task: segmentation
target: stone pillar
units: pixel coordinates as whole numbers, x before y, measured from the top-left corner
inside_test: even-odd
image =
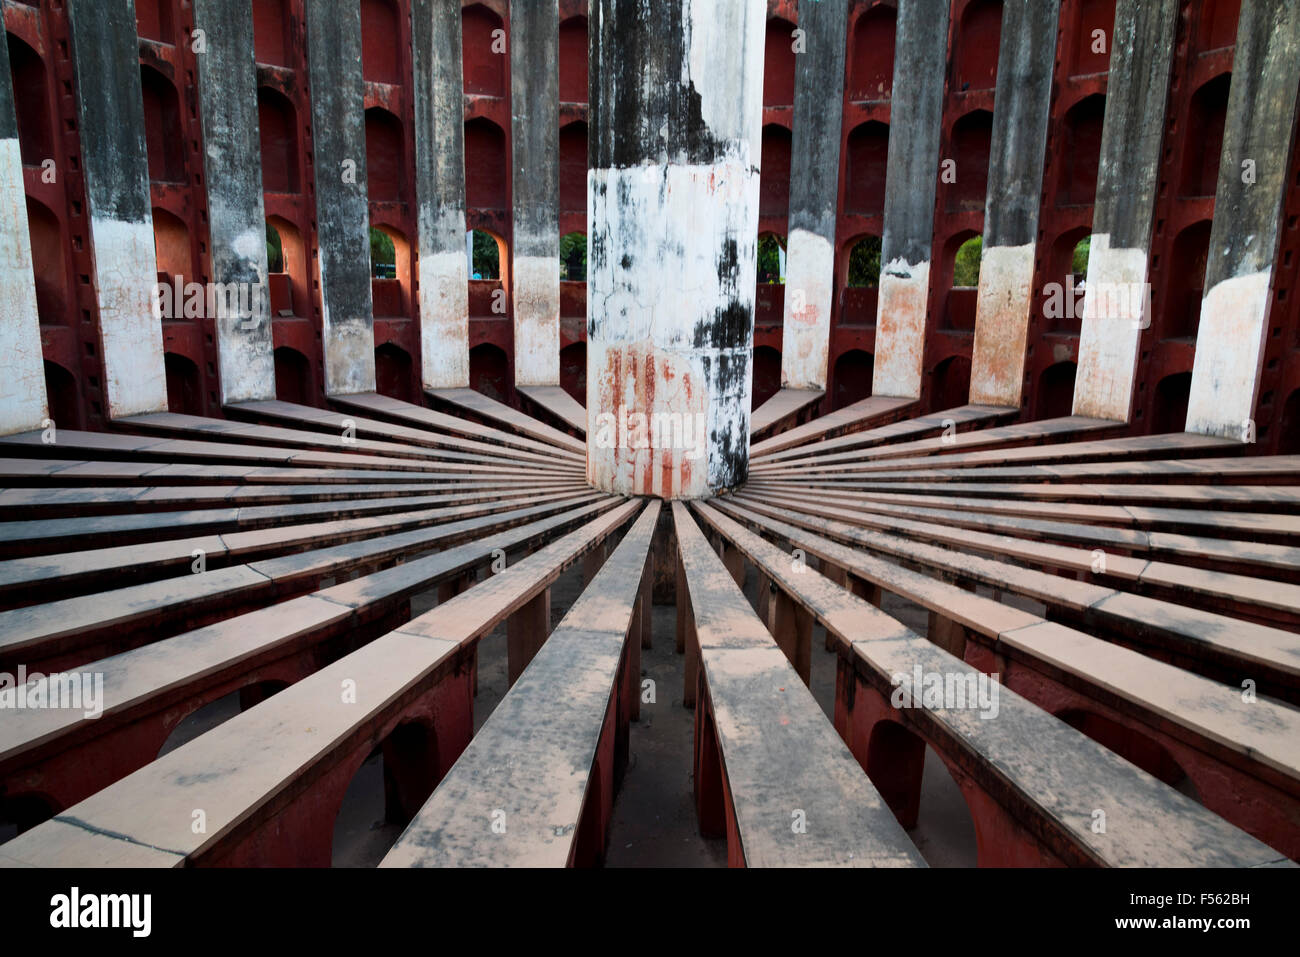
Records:
[[[168,410],[161,320],[154,313],[152,293],[157,277],[135,14],[133,0],[69,0],[68,9],[72,42],[83,174],[89,215],[100,338],[110,419]]]
[[[514,375],[516,386],[559,385],[560,331],[558,109],[558,0],[512,0],[510,8],[513,222],[512,267],[512,298],[514,314]]]
[[[435,0],[412,0],[414,131],[418,220],[418,274],[422,381],[425,389],[456,388],[469,386],[468,299],[466,241],[461,12],[459,6]]]
[[[217,296],[217,302],[248,303],[252,315],[222,308],[213,319],[216,331],[222,404],[276,398],[269,291],[251,6],[241,0],[194,0],[195,29],[203,31],[205,48],[197,55],[199,104],[204,138],[203,149],[208,200],[212,281],[232,291],[250,287],[251,295]]]
[[[764,34],[764,5],[744,0],[594,0],[591,7],[588,328],[588,479],[596,487],[623,494],[705,497],[747,478]]]
[[[39,325],[23,173],[8,52],[6,43],[0,49],[0,354],[5,357],[5,374],[0,379],[0,435],[39,429],[48,414],[41,335]]]
[[[949,0],[900,0],[896,34],[894,70],[878,303],[877,332],[872,391],[876,395],[919,398],[921,390],[934,217],[947,49]]]
[[[1300,83],[1300,10],[1292,0],[1256,0],[1244,3],[1240,13],[1201,310],[1188,405],[1187,431],[1255,441],[1254,415],[1267,340],[1273,264],[1277,258],[1289,158],[1296,124],[1297,88]]]
[[[341,395],[375,391],[375,372],[360,20],[360,5],[310,2],[305,4],[315,168],[316,210],[326,395]]]
[[[782,348],[782,385],[787,388],[821,390],[826,387],[831,316],[833,303],[836,225],[847,26],[847,0],[803,0],[799,6],[799,24],[805,46],[796,59],[789,222]]]
[[[1117,0],[1094,212],[1073,406],[1074,414],[1126,422],[1130,419],[1140,336],[1149,323],[1148,266],[1171,62],[1179,5],[1177,0]]]
[[[1034,272],[1039,210],[1056,47],[1058,0],[1007,0],[1003,8],[983,240],[973,348],[970,403],[1019,408],[1021,402]]]

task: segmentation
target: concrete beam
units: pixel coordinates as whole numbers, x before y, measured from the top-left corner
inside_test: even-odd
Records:
[[[560,331],[558,109],[558,0],[512,0],[510,14],[513,215],[512,294],[514,317],[514,371],[516,386],[559,385]]]
[[[252,18],[250,6],[242,0],[194,0],[195,29],[203,31],[205,48],[197,55],[199,104],[202,124],[213,282],[231,289],[248,286],[249,316],[225,308],[212,318],[216,332],[222,404],[276,398],[270,307]]]
[[[75,71],[78,118],[90,228],[101,345],[110,419],[168,410],[161,321],[154,313],[152,292],[157,279],[136,22],[133,0],[69,0],[68,9]]]
[[[888,151],[875,358],[872,391],[876,395],[919,398],[922,380],[933,229],[946,63],[949,0],[900,0],[897,23],[890,133]]]
[[[1117,0],[1089,258],[1073,407],[1074,414],[1126,422],[1130,419],[1140,336],[1150,324],[1148,266],[1169,80],[1179,5],[1178,0]]]
[[[317,225],[326,393],[331,396],[371,392],[376,388],[370,260],[360,16],[359,4],[306,3],[309,86],[313,121]]]
[[[1039,211],[1055,57],[1059,5],[1057,0],[1006,0],[1003,9],[973,351],[970,403],[1018,408],[1021,403],[1034,270]]]
[[[758,201],[764,23],[764,5],[744,0],[593,0],[591,14],[588,331],[588,481],[600,488],[626,494],[702,497],[738,484],[747,478]]]
[[[1297,90],[1300,85],[1300,10],[1292,0],[1254,0],[1241,6],[1204,287],[1185,430],[1254,442],[1255,428],[1253,420],[1268,333],[1273,265],[1277,258],[1289,160],[1296,124]]]
[[[792,139],[788,249],[782,347],[782,386],[787,388],[821,390],[826,386],[834,281],[835,234],[839,170],[848,0],[803,0],[799,7],[799,28],[803,33],[804,49],[796,55],[795,94]]]
[[[460,7],[437,0],[412,0],[415,180],[418,209],[418,276],[422,382],[425,389],[469,387],[468,298],[468,270],[465,247],[465,182],[463,132],[462,28]]]
[[[0,46],[0,355],[5,356],[5,374],[0,379],[0,435],[40,429],[48,414],[41,335],[39,324],[32,254],[26,208],[26,197],[7,44]]]

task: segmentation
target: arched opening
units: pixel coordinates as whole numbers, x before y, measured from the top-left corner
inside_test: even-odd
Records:
[[[1035,418],[1041,420],[1069,416],[1072,411],[1077,365],[1070,361],[1062,361],[1049,366],[1040,374],[1036,398],[1036,411]]]
[[[560,237],[560,280],[566,282],[586,282],[587,274],[587,245],[585,233],[573,232]]]
[[[1163,782],[1199,802],[1200,798],[1185,771],[1164,746],[1147,736],[1099,714],[1080,709],[1069,709],[1056,714],[1059,719]]]
[[[185,139],[181,121],[179,99],[175,85],[155,69],[147,66],[140,67],[149,175],[152,182],[183,183],[186,179],[184,152]]]
[[[412,357],[407,351],[390,342],[378,346],[375,350],[376,391],[385,396],[418,405],[418,393],[415,387]]]
[[[53,800],[44,795],[31,793],[0,796],[0,845],[52,818],[58,809]]]
[[[560,209],[567,212],[585,212],[587,199],[587,164],[588,130],[586,123],[576,122],[565,125],[559,132],[559,189]]]
[[[306,251],[298,231],[291,223],[279,217],[271,217],[266,220],[268,251],[268,280],[272,317],[286,317],[298,315],[297,306],[303,305],[305,315],[309,301],[306,279]]]
[[[782,19],[774,18],[768,20],[766,28],[764,68],[763,107],[792,106],[794,99],[795,76],[794,25]]]
[[[74,376],[59,364],[46,359],[43,364],[49,416],[58,427],[65,429],[79,429],[83,427],[78,384]]]
[[[483,343],[470,349],[470,384],[473,389],[498,401],[508,403],[510,396],[510,373],[506,353],[498,347],[490,343]]]
[[[402,317],[410,315],[410,244],[402,233],[389,225],[370,227],[372,291],[372,314],[379,318]]]
[[[400,84],[403,48],[403,38],[402,25],[397,6],[392,0],[361,0],[362,73],[365,80],[390,84]]]
[[[377,106],[365,111],[366,171],[369,201],[377,203],[384,202],[398,203],[406,200],[405,179],[403,172],[405,165],[404,135],[401,122],[390,112]]]
[[[1300,389],[1294,389],[1284,402],[1279,421],[1279,433],[1276,452],[1280,455],[1291,455],[1300,454]]]
[[[1215,196],[1231,80],[1231,73],[1224,73],[1206,82],[1193,95],[1190,102],[1184,140],[1185,148],[1179,194],[1185,196]]]
[[[845,207],[847,212],[863,215],[880,214],[883,210],[885,197],[889,134],[889,126],[873,121],[857,125],[849,135],[847,143],[847,159],[845,193]]]
[[[1240,13],[1241,0],[1202,0],[1198,44],[1201,52],[1227,47],[1235,44]]]
[[[946,358],[936,365],[932,374],[930,407],[934,410],[946,410],[967,404],[970,391],[971,363],[970,359],[962,355],[954,355]]]
[[[136,0],[135,7],[138,36],[170,45],[174,43],[174,22],[172,14],[172,5],[170,0]]]
[[[881,238],[874,235],[866,235],[852,241],[847,253],[845,284],[841,297],[839,325],[874,325],[877,316],[878,302],[878,290],[881,262]]]
[[[792,141],[790,131],[778,124],[769,124],[762,129],[759,217],[775,217],[783,220],[788,216]]]
[[[505,136],[501,128],[491,121],[483,118],[477,118],[466,122],[464,132],[467,206],[472,209],[504,209],[508,207],[508,202],[506,174],[509,160],[507,154]]]
[[[190,240],[187,227],[184,221],[160,207],[153,207],[152,214],[155,243],[156,269],[159,284],[173,285],[176,277],[180,277],[182,290],[192,273]],[[181,304],[173,302],[173,314],[162,317],[175,319],[188,318],[182,315]]]
[[[975,327],[982,242],[982,236],[965,231],[949,239],[944,250],[945,277],[950,277],[951,288],[947,290],[942,328],[952,330],[973,331]]]
[[[559,57],[558,72],[559,95],[562,102],[588,103],[588,20],[583,15],[566,19],[559,25],[558,48]]]
[[[467,245],[469,288],[469,312],[471,316],[505,316],[508,310],[508,298],[505,293],[504,272],[509,254],[504,239],[486,230],[474,229],[468,234]]]
[[[992,114],[984,110],[977,110],[966,114],[956,121],[953,127],[951,142],[951,158],[955,160],[955,181],[945,184],[946,207],[950,211],[983,209],[985,203],[992,128]]]
[[[273,355],[277,400],[311,406],[316,405],[309,360],[300,351],[287,346],[282,346],[274,349]]]
[[[173,352],[165,352],[164,357],[168,399],[168,412],[200,416],[205,413],[201,380],[198,366],[189,358]]]
[[[291,101],[280,93],[267,87],[260,87],[258,91],[258,112],[263,188],[265,192],[295,194],[299,192],[298,143],[296,112]]]
[[[786,237],[771,233],[763,233],[758,237],[757,248],[756,292],[754,312],[755,326],[779,325],[783,322],[785,273],[786,267]]]
[[[1002,16],[1002,0],[976,0],[967,6],[962,16],[956,44],[955,67],[956,90],[961,91],[991,89],[995,88]]]
[[[497,15],[480,3],[462,9],[462,44],[464,89],[466,94],[505,96],[505,74],[508,52],[504,38],[504,25]],[[498,30],[503,31],[498,37],[503,37],[499,42],[492,34]]]
[[[1076,6],[1076,11],[1071,75],[1080,76],[1106,72],[1109,67],[1115,9],[1115,0],[1083,0]]]
[[[1053,242],[1049,252],[1049,264],[1045,273],[1043,314],[1047,331],[1072,335],[1080,334],[1083,306],[1083,288],[1086,277],[1091,238],[1090,227],[1081,227],[1063,233]]]
[[[856,349],[844,352],[836,358],[833,369],[832,399],[833,409],[838,410],[870,396],[871,392],[874,358],[871,353]]]
[[[29,197],[25,200],[35,283],[39,323],[53,325],[64,324],[69,321],[72,301],[68,280],[61,226],[56,216],[43,204]]]
[[[1191,380],[1191,371],[1171,374],[1164,377],[1156,386],[1151,422],[1152,433],[1180,433],[1185,431]]]
[[[855,101],[880,100],[890,98],[892,87],[897,12],[893,7],[881,5],[873,8],[859,18],[854,26],[848,86],[850,99]]]
[[[54,147],[44,63],[39,55],[16,35],[6,34],[16,118],[22,163],[27,166],[40,166],[45,160],[54,158]]]
[[[1169,275],[1169,288],[1161,320],[1161,339],[1195,339],[1199,323],[1212,225],[1210,220],[1201,220],[1186,227],[1176,237],[1171,250]]]
[[[560,385],[578,403],[585,406],[586,400],[586,342],[574,342],[560,350]]]
[[[1094,203],[1099,165],[1101,139],[1104,122],[1105,98],[1104,94],[1094,94],[1079,101],[1068,110],[1063,120],[1064,172],[1064,202],[1074,205],[1085,205]]]
[[[255,58],[258,63],[282,66],[289,66],[287,52],[290,48],[286,40],[288,25],[285,0],[253,0],[253,23]]]
[[[781,353],[771,346],[756,346],[753,351],[752,388],[752,407],[757,408],[780,390],[781,384]]]

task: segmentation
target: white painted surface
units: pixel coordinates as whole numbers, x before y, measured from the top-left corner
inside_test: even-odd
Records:
[[[376,382],[373,325],[364,317],[335,317],[330,310],[325,256],[318,258],[321,294],[322,334],[325,362],[325,391],[327,395],[349,395],[376,391]]]
[[[1189,397],[1186,431],[1253,441],[1255,431],[1253,419],[1266,343],[1271,269],[1220,281],[1207,292],[1202,301]]]
[[[793,229],[789,235],[784,310],[782,353],[782,386],[788,388],[818,390],[826,388],[831,313],[833,300],[834,256],[831,242],[818,234],[804,229]]]
[[[223,404],[276,398],[265,232],[264,224],[238,231],[234,218],[243,216],[244,208],[224,209],[218,196],[209,191],[209,206],[214,262],[223,257],[242,261],[241,273],[256,275],[257,289],[248,298],[252,314],[248,317],[213,317],[216,326],[221,400]],[[218,249],[219,236],[233,235],[228,250]]]
[[[516,255],[513,260],[513,288],[515,367],[515,384],[522,386],[559,385],[560,317],[560,293],[559,262],[558,255],[554,257]]]
[[[153,313],[151,293],[156,281],[156,263],[152,222],[127,222],[91,216],[91,226],[100,330],[110,419],[168,409],[161,322]]]
[[[701,117],[714,137],[738,145],[752,145],[755,151],[761,140],[762,110],[762,77],[766,24],[766,6],[756,0],[683,0],[688,48],[689,77],[699,98]]]
[[[1079,348],[1079,358],[1073,404],[1073,414],[1125,422],[1130,419],[1141,330],[1151,323],[1144,296],[1141,308],[1127,310],[1101,307],[1103,301],[1114,304],[1117,299],[1099,294],[1100,290],[1146,286],[1148,251],[1134,248],[1111,248],[1109,234],[1095,233],[1091,239]]]
[[[888,262],[881,270],[878,300],[878,313],[872,389],[874,395],[910,398],[919,398],[922,380],[930,265],[928,260],[911,265],[900,258]]]
[[[1018,407],[1021,403],[1034,265],[1034,243],[1015,247],[1003,246],[984,247],[981,256],[970,390],[970,403],[1012,407]]]
[[[0,435],[39,429],[48,414],[41,339],[19,143],[17,139],[0,139],[0,356],[4,357],[5,372],[0,378]]]
[[[422,253],[418,260],[419,282],[419,304],[421,323],[422,381],[426,389],[469,387],[468,306],[468,276],[466,255],[460,252]]]

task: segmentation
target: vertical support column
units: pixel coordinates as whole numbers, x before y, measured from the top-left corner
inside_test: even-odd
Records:
[[[218,315],[214,317],[222,404],[276,398],[269,292],[251,7],[241,0],[195,0],[195,29],[202,30],[207,48],[197,56],[199,104],[202,124],[213,282],[228,292],[218,297]],[[220,306],[233,302],[247,303],[251,312],[247,315]],[[247,286],[252,295],[229,295]]]
[[[317,227],[326,395],[339,395],[372,392],[376,389],[369,241],[369,228],[359,5],[308,2],[305,6],[314,145]]]
[[[549,636],[550,626],[550,590],[549,586],[509,616],[507,623],[508,686],[512,686],[541,648]]]
[[[949,9],[948,0],[900,0],[897,23],[890,133],[888,147],[881,268],[878,299],[877,346],[874,362],[872,392],[878,395],[919,398],[921,390],[945,74]]]
[[[168,409],[161,323],[154,310],[151,295],[157,276],[135,14],[133,0],[69,0],[68,8],[76,81],[78,119],[94,266],[94,281],[110,419]]]
[[[782,347],[782,385],[787,388],[821,390],[826,386],[834,280],[834,257],[848,0],[803,0],[799,6],[799,29],[803,32],[805,47],[796,59],[788,247]]]
[[[1273,265],[1277,256],[1289,158],[1296,124],[1297,88],[1300,83],[1300,10],[1292,0],[1257,0],[1243,4],[1240,14],[1204,288],[1189,397],[1187,431],[1254,441],[1253,419],[1266,345]]]
[[[594,0],[591,7],[588,334],[588,481],[615,493],[697,498],[737,485],[747,477],[758,206],[758,173],[764,33],[764,5],[740,0]]]
[[[558,111],[558,0],[511,0],[510,9],[513,216],[512,297],[514,316],[514,377],[517,386],[559,385],[560,329]]]
[[[1003,5],[1002,24],[973,351],[970,403],[1019,408],[1021,404],[1043,172],[1056,48],[1058,0],[1009,0]]]
[[[39,429],[48,414],[44,375],[43,354],[38,315],[33,263],[26,209],[26,197],[7,44],[0,48],[0,355],[5,356],[5,374],[0,379],[0,435]]]
[[[468,267],[466,259],[466,240],[461,7],[438,0],[412,0],[414,130],[418,236],[418,284],[422,382],[425,389],[469,387],[468,299]]]
[[[1073,401],[1073,414],[1127,422],[1130,418],[1141,329],[1149,326],[1148,264],[1171,63],[1179,3],[1175,0],[1117,0],[1094,213],[1079,349],[1079,362]]]

